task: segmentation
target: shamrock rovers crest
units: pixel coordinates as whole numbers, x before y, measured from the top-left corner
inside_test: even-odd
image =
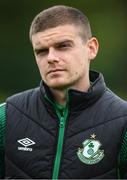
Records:
[[[85,140],[82,144],[83,144],[83,148],[79,148],[77,154],[80,160],[84,163],[90,165],[95,164],[102,160],[104,156],[104,150],[100,150],[101,143],[97,140],[93,139],[89,139]]]

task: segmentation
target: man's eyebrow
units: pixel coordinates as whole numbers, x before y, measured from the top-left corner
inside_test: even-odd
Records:
[[[61,40],[57,42],[55,42],[50,46],[57,46],[64,43],[71,43],[72,45],[73,41],[72,40],[64,39],[66,40]],[[33,50],[36,52],[38,52],[40,50],[45,50],[49,48],[48,46],[39,46],[41,47],[37,47]]]
[[[71,40],[67,40],[69,39],[65,40],[67,39],[63,40],[61,40],[55,43],[54,44],[54,45],[58,45],[64,43],[73,43],[73,41]]]

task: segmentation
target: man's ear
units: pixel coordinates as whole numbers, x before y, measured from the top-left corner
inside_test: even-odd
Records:
[[[98,40],[94,37],[93,36],[90,40],[89,39],[87,43],[88,49],[88,56],[89,60],[93,60],[96,56],[98,52],[99,45]]]

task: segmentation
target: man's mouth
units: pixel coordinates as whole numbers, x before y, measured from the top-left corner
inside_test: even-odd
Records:
[[[60,69],[52,69],[54,70],[49,70],[47,74],[55,73],[64,71],[66,70]]]

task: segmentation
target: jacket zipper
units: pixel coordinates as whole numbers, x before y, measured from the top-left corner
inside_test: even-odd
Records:
[[[45,97],[54,107],[56,111],[57,115],[59,119],[59,133],[57,147],[56,155],[55,160],[53,171],[52,180],[57,180],[58,178],[60,166],[60,164],[62,152],[63,143],[64,139],[65,127],[68,114],[68,102],[69,98],[67,99],[67,103],[66,107],[65,107],[63,112],[63,116],[62,117],[58,109],[54,103],[49,99],[47,95],[45,95]]]
[[[55,178],[55,180],[58,179],[60,164],[61,157],[62,153],[63,142],[64,140],[64,136],[66,121],[68,114],[68,108],[66,107],[63,114],[65,114],[61,117],[59,112],[57,110],[57,114],[59,118],[60,122],[59,123],[59,134],[58,139],[57,150],[55,160],[54,166],[52,179],[54,180]]]

